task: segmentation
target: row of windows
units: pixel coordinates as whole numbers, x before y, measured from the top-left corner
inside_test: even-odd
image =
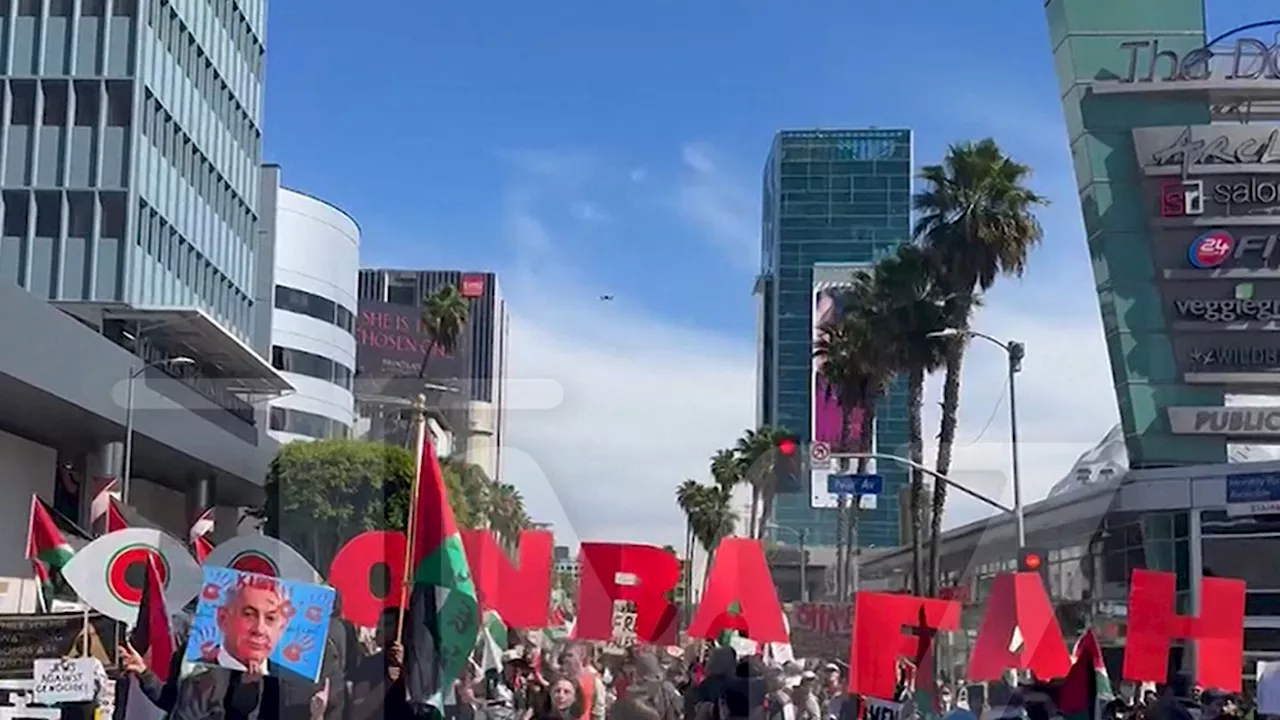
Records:
[[[0,27],[7,31],[5,41],[9,50],[5,72],[11,75],[76,75],[81,76],[108,75],[118,77],[130,75],[133,70],[133,1],[114,3],[110,18],[104,16],[105,6],[103,0],[82,0],[79,20],[72,22],[73,6],[71,0],[48,0],[48,14],[42,17],[40,0],[20,0],[16,5],[17,15],[7,27],[8,13],[13,4],[0,1]]]
[[[814,162],[792,161],[785,161],[780,164],[780,177],[803,175],[808,176],[872,175],[895,176],[910,178],[912,171],[909,160],[901,159],[892,160]]]
[[[56,186],[122,188],[126,185],[129,167],[127,133],[121,122],[121,111],[127,119],[129,101],[129,83],[121,81],[79,81],[9,81],[11,127],[8,133],[4,157],[4,183],[10,186]],[[99,133],[100,123],[106,127]]]
[[[352,311],[330,299],[302,290],[277,284],[274,294],[274,308],[312,317],[337,326],[347,332],[354,332],[354,316]]]
[[[226,323],[242,337],[249,326],[252,301],[228,277],[162,216],[144,201],[139,201],[138,244],[167,271],[168,277],[151,278],[150,297],[160,297],[163,302],[173,302],[178,299],[170,289],[168,276],[174,278],[198,298],[203,306],[211,310],[213,316]]]
[[[265,49],[261,41],[254,33],[248,20],[239,7],[237,0],[204,0],[214,10],[214,16],[220,23],[235,46],[236,50],[259,82],[263,80],[263,66]]]
[[[863,202],[833,202],[791,203],[784,206],[783,211],[788,216],[839,216],[855,218],[854,224],[885,227],[889,218],[907,218],[910,213],[910,205],[907,200],[897,201]]]
[[[788,215],[780,218],[778,225],[783,243],[788,243],[797,238],[792,231],[799,229],[819,229],[838,230],[844,233],[839,237],[859,241],[888,242],[901,243],[904,238],[900,231],[869,227],[854,218],[842,216],[812,216]],[[857,245],[846,241],[841,244],[844,253],[848,254],[851,245]]]
[[[896,176],[872,175],[870,176],[798,176],[781,178],[781,189],[782,193],[812,191],[844,191],[883,190],[910,191],[912,182],[909,177]]]
[[[254,229],[255,217],[248,203],[240,196],[232,185],[207,158],[183,131],[177,122],[148,91],[144,103],[144,133],[154,147],[177,172],[179,176],[214,212],[230,229],[235,238],[247,241]]]
[[[272,364],[277,370],[294,373],[334,383],[347,390],[351,390],[353,373],[352,369],[327,357],[306,351],[280,346],[272,346]]]
[[[288,433],[317,439],[346,438],[350,436],[351,428],[344,423],[315,413],[280,407],[272,407],[269,411],[269,430]]]
[[[124,193],[102,193],[100,199],[88,191],[80,193],[5,191],[3,195],[3,236],[0,240],[0,280],[13,282],[42,298],[113,300],[121,299],[121,248],[125,231]],[[93,237],[94,213],[99,213],[99,237]]]
[[[782,192],[781,197],[783,214],[789,214],[785,211],[798,205],[817,203],[848,205],[855,215],[859,206],[883,205],[887,203],[909,205],[911,201],[911,194],[906,190],[868,189],[846,190],[799,190]],[[848,212],[840,214],[852,214]]]
[[[786,143],[782,150],[782,161],[787,162],[811,160],[816,161],[849,160],[862,161],[884,159],[909,159],[911,154],[911,143],[899,139],[879,138],[850,138],[834,141],[811,142],[805,145]]]
[[[48,15],[52,17],[70,17],[72,13],[72,0],[48,0]],[[41,15],[41,0],[16,0],[18,16],[32,17]],[[104,15],[105,7],[105,0],[81,0],[81,16],[100,17]],[[136,13],[136,0],[114,0],[111,15],[129,17]],[[0,0],[0,14],[7,15],[11,13],[12,0]]]
[[[232,91],[229,83],[199,45],[193,33],[183,23],[175,10],[166,2],[158,7],[153,1],[149,15],[149,22],[170,55],[245,155],[255,159],[260,143],[260,133],[251,120],[252,116]]]

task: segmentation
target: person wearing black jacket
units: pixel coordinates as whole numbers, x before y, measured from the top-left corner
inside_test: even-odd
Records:
[[[130,678],[136,679],[143,694],[160,710],[167,713],[172,711],[176,702],[186,642],[190,631],[190,618],[185,614],[180,613],[171,617],[170,628],[174,643],[174,651],[170,660],[167,680],[163,681],[148,668],[143,658],[128,642],[118,649],[125,674],[117,683],[117,687],[114,720],[122,720],[125,716]]]

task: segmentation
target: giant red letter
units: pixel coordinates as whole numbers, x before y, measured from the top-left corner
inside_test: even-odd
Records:
[[[407,543],[403,533],[395,531],[367,531],[350,540],[335,556],[330,567],[329,582],[341,597],[342,616],[358,627],[376,627],[383,610],[400,606],[404,575],[404,561]]]
[[[573,633],[575,639],[608,641],[613,637],[613,601],[622,600],[634,602],[636,609],[636,633],[640,642],[662,645],[675,645],[676,626],[675,609],[664,596],[678,584],[679,562],[674,555],[656,546],[614,543],[582,543],[580,553],[580,574],[578,598],[578,610]],[[635,582],[619,581],[619,575],[628,576]]]
[[[721,631],[732,628],[754,641],[784,643],[790,642],[781,608],[760,541],[740,538],[727,538],[722,541],[715,553],[710,570],[707,585],[688,631],[690,637],[716,639]]]
[[[1169,648],[1173,638],[1194,639],[1197,643],[1197,666],[1196,681],[1199,685],[1237,692],[1241,689],[1241,659],[1243,655],[1243,622],[1245,607],[1245,581],[1235,579],[1205,578],[1201,581],[1201,611],[1199,617],[1178,616],[1175,611],[1176,576],[1172,573],[1143,570],[1133,570],[1128,604],[1128,624],[1123,665],[1123,679],[1140,682],[1166,680]]]
[[[848,691],[891,701],[895,695],[899,657],[907,657],[918,663],[927,653],[937,631],[958,629],[961,605],[955,601],[930,599],[886,593],[858,592],[855,597]],[[921,634],[911,637],[903,636],[902,629],[914,626]]]
[[[540,530],[519,532],[518,568],[512,563],[505,550],[499,546],[492,532],[485,530],[466,530],[461,533],[471,573],[474,581],[481,610],[495,610],[508,627],[520,629],[545,628],[548,623],[550,603],[552,553],[554,540],[551,532]]]
[[[999,680],[1007,668],[1030,669],[1040,681],[1061,677],[1070,670],[1071,660],[1058,623],[1039,574],[1034,572],[1000,574],[994,580],[992,590],[969,664],[968,677],[974,682]],[[1010,649],[1016,628],[1021,633],[1022,646],[1015,651]]]

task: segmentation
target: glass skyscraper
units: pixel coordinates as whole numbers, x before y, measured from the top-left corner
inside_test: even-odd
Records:
[[[0,281],[15,282],[34,294],[67,306],[90,304],[145,308],[185,308],[203,311],[240,342],[251,341],[255,282],[261,264],[270,272],[270,258],[259,263],[255,230],[259,177],[264,66],[265,0],[0,0],[0,72],[3,76],[0,153],[3,217],[0,239]]]
[[[759,306],[757,418],[760,424],[785,428],[809,441],[812,429],[813,314],[816,266],[831,263],[868,265],[910,239],[912,156],[912,133],[904,129],[784,131],[776,134],[764,173],[761,267],[755,290]],[[808,542],[816,547],[836,544],[836,511],[812,509],[807,472],[802,492],[778,494],[772,520],[779,526],[808,533]],[[875,510],[861,511],[859,545],[885,547],[899,545],[897,492],[907,483],[906,472],[882,462],[879,469],[886,484]],[[877,407],[876,446],[888,453],[907,446],[906,384],[896,382]],[[778,534],[778,541],[794,541],[790,534]]]

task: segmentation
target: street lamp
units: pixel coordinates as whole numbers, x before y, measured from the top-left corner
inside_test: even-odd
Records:
[[[127,385],[124,454],[122,468],[121,503],[127,504],[129,497],[132,456],[135,385],[136,379],[152,367],[193,365],[196,361],[190,357],[181,356],[154,361],[145,364],[129,373]]]
[[[799,530],[769,522],[764,527],[777,531],[787,531],[792,533],[797,536],[799,542],[798,546],[800,557],[800,583],[801,589],[800,598],[801,602],[808,602],[806,541],[807,539],[807,529],[801,529]]]
[[[1025,344],[1014,341],[1004,342],[984,333],[954,328],[948,328],[930,333],[928,337],[949,338],[960,337],[981,338],[995,345],[1005,351],[1008,362],[1007,371],[1010,424],[1011,459],[1013,494],[1013,511],[1016,527],[1017,547],[1021,550],[1026,544],[1024,516],[1020,476],[1015,375],[1022,370],[1022,361],[1025,356]]]

